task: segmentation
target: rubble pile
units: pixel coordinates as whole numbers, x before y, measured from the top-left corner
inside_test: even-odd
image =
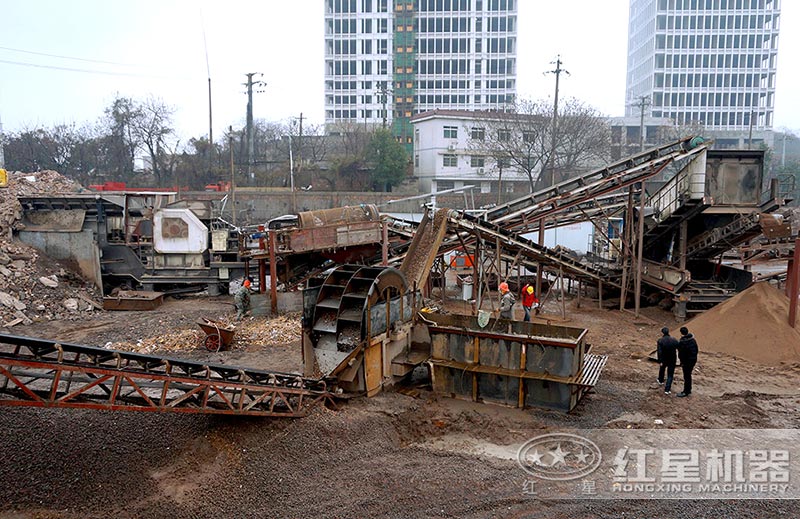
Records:
[[[59,319],[76,320],[90,317],[94,311],[101,307],[101,297],[97,289],[72,272],[68,267],[43,255],[35,249],[11,239],[12,230],[21,228],[21,207],[17,199],[18,196],[75,192],[83,188],[52,170],[34,173],[9,172],[8,188],[0,188],[0,328],[40,321]]]
[[[41,255],[37,250],[24,244],[0,240],[0,328],[40,321],[59,320],[78,320],[88,318],[98,309],[102,307],[102,298],[98,289],[75,274],[58,262]]]
[[[254,346],[266,346],[289,343],[300,339],[301,333],[300,313],[281,315],[268,321],[261,318],[248,318],[238,324],[236,335],[234,339],[234,345],[243,344]]]
[[[138,340],[136,343],[126,342],[110,342],[103,346],[107,349],[129,351],[144,354],[151,354],[155,352],[170,352],[185,351],[204,346],[205,333],[198,329],[185,329],[174,332]]]
[[[83,191],[82,186],[52,170],[47,170],[33,173],[8,172],[8,186],[0,189],[0,239],[10,240],[12,231],[21,228],[21,206],[17,199],[19,197],[41,195],[52,195],[62,193],[73,193]]]
[[[301,333],[300,313],[283,315],[272,319],[267,319],[260,317],[250,317],[238,322],[231,318],[222,318],[217,321],[224,326],[233,326],[235,330],[234,338],[229,350],[243,350],[254,347],[266,347],[286,344],[300,339]],[[172,352],[193,350],[204,347],[205,333],[197,327],[189,329],[183,329],[147,338],[140,339],[136,342],[108,342],[104,348],[147,354],[152,354],[158,352]]]

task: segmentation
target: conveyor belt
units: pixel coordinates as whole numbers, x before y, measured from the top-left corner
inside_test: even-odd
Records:
[[[332,398],[325,381],[306,378],[293,374],[209,364],[180,359],[155,356],[66,343],[37,338],[0,334],[0,406],[52,407],[161,412],[220,414],[251,416],[303,417],[312,405]]]

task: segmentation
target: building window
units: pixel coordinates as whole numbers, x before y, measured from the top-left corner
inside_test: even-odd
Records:
[[[485,165],[485,157],[483,156],[471,156],[470,162],[470,166],[474,168],[484,167]]]
[[[498,141],[503,142],[507,142],[511,140],[511,131],[508,129],[498,129]]]
[[[443,155],[443,167],[457,167],[457,156],[454,154],[447,154]]]
[[[454,139],[458,138],[458,128],[455,126],[444,126],[444,138],[447,138]]]
[[[535,141],[535,132],[531,131],[523,131],[522,134],[523,142],[527,143],[531,143]]]
[[[482,141],[485,140],[485,129],[482,127],[474,127],[472,128],[471,129],[471,139],[474,140],[478,140]]]

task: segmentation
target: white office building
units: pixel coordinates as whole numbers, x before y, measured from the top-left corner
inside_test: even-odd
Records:
[[[503,107],[514,101],[516,92],[517,0],[325,0],[325,121],[328,126],[338,123],[373,125],[390,124],[396,136],[409,146],[412,141],[410,118],[415,114],[435,109],[484,110]]]
[[[761,135],[773,127],[776,69],[781,0],[630,0],[626,99],[626,116],[639,116],[642,100],[648,117],[665,118],[680,126],[701,125],[714,136],[728,138],[741,144],[751,130]]]
[[[525,172],[510,165],[501,165],[483,145],[487,134],[497,127],[496,115],[491,112],[478,112],[455,110],[435,110],[413,116],[411,122],[414,129],[413,153],[414,159],[414,176],[418,179],[421,193],[433,193],[474,185],[476,193],[500,193],[504,198],[516,194],[520,196],[530,192],[530,182]]]

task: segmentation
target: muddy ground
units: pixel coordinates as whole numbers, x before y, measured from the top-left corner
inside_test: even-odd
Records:
[[[353,399],[336,411],[319,406],[309,417],[295,421],[67,410],[0,409],[0,517],[388,517],[687,518],[800,518],[800,504],[793,501],[545,501],[523,494],[524,473],[512,461],[465,452],[456,440],[467,438],[498,445],[521,443],[548,428],[800,428],[800,364],[763,367],[723,354],[702,354],[702,330],[696,330],[701,349],[694,392],[689,400],[666,396],[655,382],[657,366],[647,360],[662,325],[677,326],[670,313],[647,307],[638,319],[630,313],[587,306],[578,311],[570,301],[567,325],[587,327],[594,352],[610,356],[595,393],[588,395],[571,415],[539,410],[522,411],[437,397],[421,386],[414,397],[392,391],[371,399]],[[138,313],[102,313],[90,322],[53,322],[14,327],[13,333],[102,346],[109,342],[131,341],[194,325],[196,318],[232,312],[228,298],[207,299],[170,300],[157,311]],[[179,354],[191,358],[286,371],[301,369],[297,343],[209,354],[197,344]],[[683,383],[677,375],[675,394]],[[431,448],[434,439],[445,448]]]

